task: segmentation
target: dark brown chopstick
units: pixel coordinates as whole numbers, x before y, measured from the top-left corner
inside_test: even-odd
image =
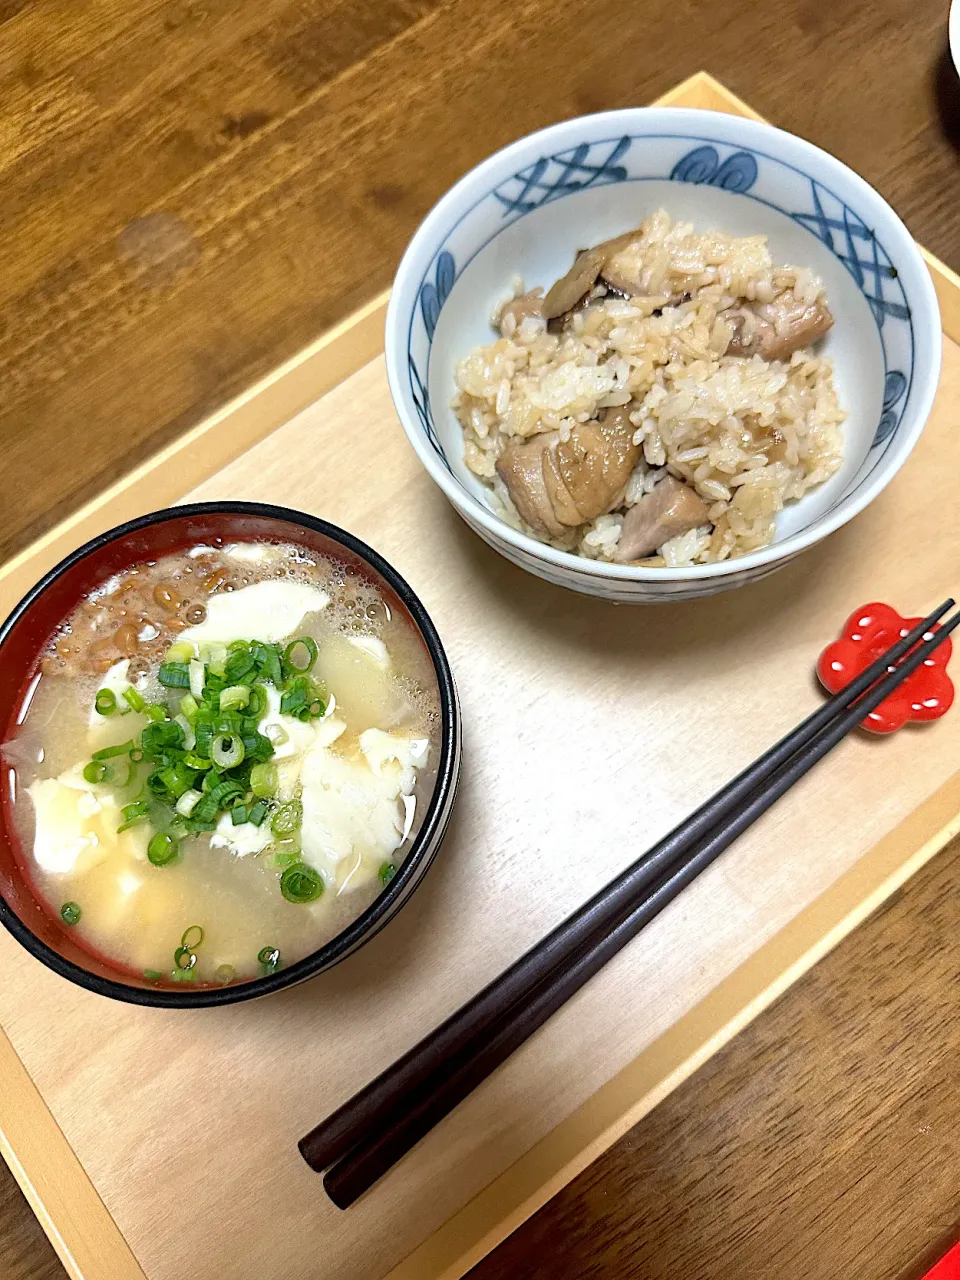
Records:
[[[861,696],[953,606],[953,600],[947,600],[870,666],[860,677],[824,704],[705,803],[699,809],[531,949],[454,1014],[309,1133],[299,1143],[304,1159],[319,1172],[329,1166],[389,1116],[397,1104],[479,1036],[485,1035],[512,1005],[528,1000],[531,990],[552,970],[599,933],[611,930],[635,907],[638,895],[716,826],[731,816],[750,794],[835,719],[839,712]]]
[[[857,703],[837,715],[816,738],[778,768],[759,791],[740,804],[721,827],[699,842],[686,857],[666,870],[637,904],[608,931],[597,933],[569,956],[567,964],[547,972],[523,1005],[513,1006],[488,1029],[484,1039],[448,1059],[444,1070],[405,1095],[403,1108],[395,1108],[385,1123],[367,1133],[325,1176],[323,1185],[334,1204],[346,1209],[535,1031],[722,852],[914,670],[960,622],[960,612]]]

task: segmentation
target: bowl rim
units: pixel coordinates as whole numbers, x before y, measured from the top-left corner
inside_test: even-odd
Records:
[[[581,575],[613,585],[702,582],[747,574],[789,559],[836,531],[868,506],[892,480],[907,459],[925,427],[937,392],[942,356],[942,332],[937,294],[919,247],[899,215],[866,180],[833,155],[805,139],[760,120],[705,109],[655,106],[624,108],[570,118],[524,136],[494,152],[464,174],[431,208],[407,246],[392,285],[385,325],[386,372],[394,405],[405,433],[425,469],[468,523],[482,526],[492,543],[506,542],[524,556],[547,563],[565,575]],[[431,260],[455,224],[461,207],[490,170],[528,157],[528,153],[578,129],[632,132],[636,137],[654,133],[663,124],[675,129],[709,127],[707,133],[729,126],[739,136],[729,145],[778,145],[788,153],[793,149],[824,168],[832,180],[867,206],[865,211],[882,221],[910,271],[900,270],[901,283],[907,277],[914,331],[914,400],[906,408],[895,440],[866,482],[852,494],[798,532],[740,557],[714,564],[669,569],[613,564],[562,551],[513,528],[463,486],[435,457],[412,405],[404,374],[407,366],[407,322],[418,301],[411,291],[423,263]]]
[[[314,952],[274,974],[223,987],[200,988],[195,991],[141,988],[87,971],[61,955],[31,932],[0,892],[0,923],[36,958],[59,975],[84,988],[127,1003],[162,1008],[208,1008],[237,1003],[291,987],[327,969],[372,938],[407,901],[421,881],[439,847],[448,821],[459,778],[460,713],[452,670],[436,628],[417,594],[395,568],[361,539],[322,518],[279,505],[244,501],[211,501],[167,507],[120,524],[94,537],[57,563],[24,595],[0,627],[0,655],[9,632],[53,582],[88,556],[121,537],[170,520],[193,516],[247,515],[299,525],[324,536],[358,556],[388,583],[408,610],[428,650],[437,680],[440,700],[440,755],[437,778],[421,827],[395,877],[356,920]]]

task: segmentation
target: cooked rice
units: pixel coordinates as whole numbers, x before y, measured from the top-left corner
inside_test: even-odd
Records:
[[[773,264],[763,236],[735,238],[716,231],[695,234],[691,224],[675,223],[663,209],[648,219],[629,251],[643,277],[646,296],[625,300],[604,296],[572,315],[563,333],[549,333],[542,316],[516,317],[506,298],[495,318],[502,336],[474,350],[457,364],[454,408],[464,430],[466,465],[490,485],[509,522],[543,540],[590,558],[613,559],[624,511],[642,498],[667,471],[692,485],[708,505],[711,525],[670,540],[649,563],[674,566],[722,561],[765,546],[774,537],[776,516],[785,504],[825,481],[842,464],[842,413],[834,387],[831,361],[801,349],[784,361],[724,355],[734,330],[723,314],[747,301],[767,302],[788,287],[807,303],[824,298],[821,284],[807,269]],[[642,455],[616,511],[583,524],[561,540],[548,539],[523,525],[494,466],[506,442],[553,430],[566,440],[574,423],[592,420],[602,408],[629,403]],[[690,297],[672,306],[671,298]],[[513,297],[523,291],[518,279]]]

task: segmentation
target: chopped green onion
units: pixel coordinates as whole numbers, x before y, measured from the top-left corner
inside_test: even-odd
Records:
[[[178,749],[182,748],[184,737],[183,731],[180,725],[174,721],[164,721],[149,723],[141,733],[140,746],[146,758],[159,759],[166,749],[173,748]]]
[[[243,789],[235,778],[226,777],[212,789],[208,793],[216,803],[218,810],[229,808],[235,803],[240,800],[243,794]]]
[[[189,789],[182,794],[178,799],[175,806],[176,812],[185,817],[190,817],[201,798],[201,792],[193,789]]]
[[[264,734],[274,747],[280,746],[289,741],[289,735],[282,725],[278,723],[273,723],[265,726]]]
[[[158,673],[158,679],[161,685],[168,688],[182,688],[189,689],[191,685],[189,665],[185,662],[165,662],[160,665]]]
[[[181,939],[181,946],[189,950],[193,950],[201,945],[205,937],[205,933],[202,927],[198,925],[191,925],[184,932]]]
[[[214,735],[213,725],[199,714],[194,723],[195,739],[194,754],[201,757],[205,757],[209,760],[211,746]]]
[[[291,680],[281,697],[280,708],[281,714],[295,715],[308,704],[310,697],[309,685],[306,677],[300,676]]]
[[[199,709],[199,705],[195,697],[190,692],[181,698],[179,704],[180,713],[192,724],[196,716]]]
[[[238,683],[223,690],[220,696],[220,707],[221,711],[234,709],[245,708],[250,700],[250,690],[248,686]]]
[[[265,735],[258,733],[243,736],[243,743],[247,759],[253,762],[261,762],[269,760],[274,754],[273,744]]]
[[[276,765],[272,763],[258,763],[253,766],[250,773],[250,789],[256,797],[263,799],[273,797],[276,793],[279,783],[279,775]]]
[[[188,769],[182,760],[177,759],[173,764],[167,765],[151,774],[147,780],[147,784],[151,791],[162,798],[166,791],[176,799],[193,788],[196,781],[196,776],[194,772]]]
[[[180,843],[177,838],[165,832],[157,832],[151,838],[147,847],[147,855],[150,863],[158,867],[167,865],[176,859],[180,850]]]
[[[283,665],[285,669],[298,674],[305,674],[312,670],[318,658],[318,646],[310,636],[297,638],[285,647],[283,654]],[[306,651],[305,654],[301,653],[301,649]]]
[[[184,760],[185,765],[189,768],[202,771],[211,769],[212,761],[208,758],[201,757],[194,752],[188,752]]]
[[[388,862],[384,862],[380,867],[378,872],[380,881],[383,885],[387,885],[395,876],[397,872],[397,868],[395,864]]]
[[[285,839],[279,842],[269,844],[261,852],[259,856],[270,862],[280,870],[302,860],[302,853],[296,840]]]
[[[228,983],[236,977],[236,972],[233,966],[228,964],[220,964],[215,971],[215,975],[218,980],[224,983]]]
[[[113,757],[127,754],[134,748],[134,744],[131,739],[124,743],[104,748],[94,752],[92,756],[93,761],[102,761]]]
[[[167,711],[166,707],[160,704],[148,704],[146,707],[146,713],[150,721],[156,723],[166,720],[167,716]]]
[[[190,722],[185,716],[178,714],[174,719],[174,723],[179,725],[183,733],[183,746],[184,750],[191,750],[195,745],[195,732]]]
[[[246,710],[247,716],[252,718],[257,722],[267,709],[267,697],[262,687],[258,685],[254,685],[249,688],[249,695]]]
[[[211,746],[211,757],[217,768],[226,769],[234,768],[242,762],[245,756],[245,750],[243,740],[239,737],[222,733],[213,739]]]
[[[238,710],[227,711],[221,710],[214,722],[214,728],[215,734],[235,735],[242,733],[244,718]]]
[[[182,944],[174,951],[174,957],[176,968],[180,970],[189,970],[194,968],[197,962],[197,955],[188,947]]]
[[[257,957],[258,961],[264,969],[267,975],[274,973],[279,966],[280,955],[279,948],[266,946],[261,949]]]
[[[86,781],[92,784],[97,784],[103,781],[106,771],[106,765],[104,762],[95,760],[88,763],[83,770],[83,776]]]
[[[255,670],[257,664],[255,659],[249,650],[245,647],[242,649],[238,648],[232,652],[226,662],[224,669],[224,677],[228,683],[233,684],[238,682]]]
[[[256,826],[261,826],[266,817],[268,812],[268,806],[264,801],[260,800],[247,810],[247,821]]]
[[[208,668],[207,675],[202,694],[203,701],[209,708],[216,709],[219,707],[219,697],[220,693],[225,686],[225,682],[223,678],[211,673]]]
[[[146,702],[140,693],[131,686],[124,690],[122,695],[124,699],[128,704],[131,710],[138,713],[142,713],[146,707]]]
[[[191,694],[195,699],[199,699],[203,693],[206,680],[206,670],[205,666],[202,662],[195,660],[191,660],[188,669],[188,684]]]
[[[290,835],[301,827],[303,815],[303,807],[301,801],[290,801],[279,806],[274,812],[271,823],[271,828],[274,834],[280,837]]]
[[[200,799],[190,815],[195,822],[202,823],[211,823],[215,826],[215,822],[219,808],[217,796],[208,790]]]
[[[200,647],[200,659],[207,665],[209,673],[222,677],[227,657],[227,646],[221,642],[215,642]]]
[[[172,970],[170,974],[171,981],[180,982],[192,982],[196,980],[196,973],[192,968],[184,969],[177,967]]]
[[[316,870],[299,860],[288,867],[280,877],[281,892],[285,899],[291,902],[300,904],[314,901],[322,895],[324,887],[323,880]]]
[[[72,926],[76,925],[80,921],[82,914],[81,908],[76,902],[70,901],[63,904],[60,910],[61,917],[65,924]]]
[[[283,678],[281,656],[277,646],[254,642],[251,647],[251,651],[255,658],[259,673],[259,678],[271,683],[277,688],[281,686]]]
[[[95,711],[100,715],[105,717],[114,714],[117,709],[117,702],[116,695],[110,688],[102,688],[97,691],[95,698]]]
[[[154,796],[163,798],[168,789],[167,784],[167,779],[163,778],[163,770],[156,770],[149,775],[146,780],[146,786]]]
[[[143,978],[148,981],[157,981],[162,980],[163,975],[161,972],[151,969],[143,969]]]
[[[164,656],[167,663],[187,663],[194,658],[195,654],[194,646],[191,642],[185,641],[179,641],[171,645]]]
[[[241,803],[232,807],[230,811],[231,818],[233,825],[240,825],[247,822],[247,809],[245,805]]]
[[[117,788],[124,788],[132,782],[135,772],[135,768],[129,757],[125,759],[119,758],[107,761],[104,765],[103,781],[110,786]]]
[[[130,760],[135,763],[140,763],[143,759],[143,751],[139,748],[134,748],[129,754]]]

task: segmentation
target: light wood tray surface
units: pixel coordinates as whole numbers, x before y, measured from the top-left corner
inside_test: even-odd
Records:
[[[7,1157],[71,1274],[88,1280],[191,1279],[415,1280],[460,1274],[702,1062],[921,865],[960,827],[960,716],[880,742],[857,736],[792,792],[559,1015],[358,1205],[340,1214],[296,1152],[296,1138],[501,969],[818,702],[812,663],[853,606],[875,597],[918,611],[953,591],[960,512],[952,496],[960,455],[952,408],[960,385],[960,346],[947,339],[939,398],[919,446],[896,481],[853,523],[770,579],[725,596],[652,610],[611,606],[550,587],[514,568],[470,534],[420,468],[395,419],[380,357],[371,360],[383,299],[0,572],[0,604],[7,605],[55,559],[92,532],[167,500],[233,498],[274,501],[320,514],[371,542],[413,583],[443,635],[461,690],[465,729],[464,783],[450,834],[427,881],[397,921],[341,968],[285,994],[234,1008],[177,1014],[118,1005],[69,986],[0,936],[0,1134]],[[667,97],[674,103],[748,111],[703,75]],[[947,332],[959,337],[960,281],[933,262]]]

